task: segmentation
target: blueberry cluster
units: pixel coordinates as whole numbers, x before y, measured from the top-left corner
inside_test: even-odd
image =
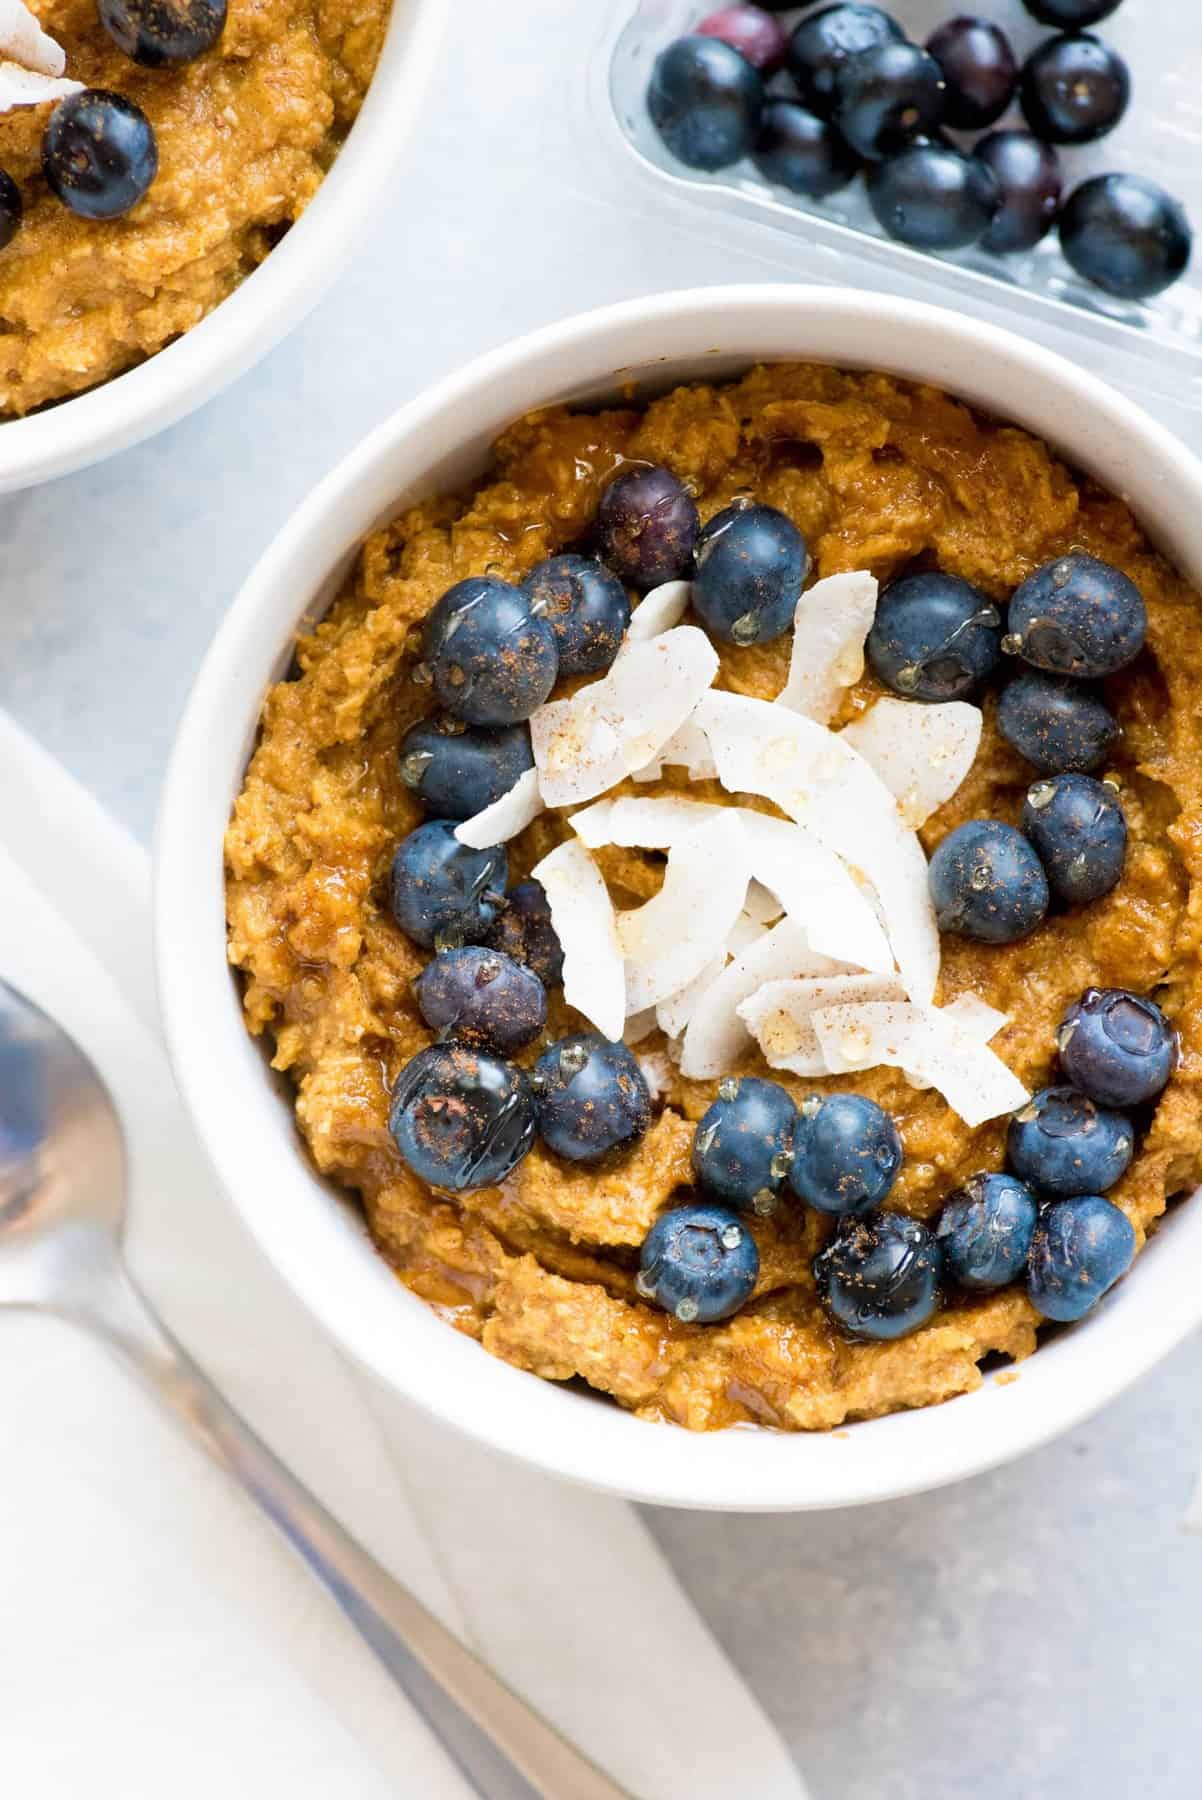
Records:
[[[884,232],[905,244],[928,250],[957,250],[976,243],[995,256],[1030,250],[1057,224],[1063,253],[1079,275],[1123,300],[1149,298],[1176,281],[1188,263],[1193,234],[1181,205],[1151,180],[1120,172],[1086,179],[1061,206],[1059,147],[1093,143],[1113,129],[1128,108],[1131,83],[1125,61],[1087,28],[1115,10],[1120,0],[1025,0],[1032,15],[1057,29],[1020,67],[1004,32],[987,18],[959,15],[940,26],[922,47],[909,41],[891,13],[855,0],[807,8],[790,33],[776,15],[795,8],[794,5],[727,5],[665,48],[655,62],[647,94],[649,116],[670,152],[689,167],[716,172],[749,157],[766,181],[807,197],[823,198],[847,186],[863,168],[869,202]],[[1028,129],[992,130],[1016,98]],[[946,133],[987,133],[965,150]]]

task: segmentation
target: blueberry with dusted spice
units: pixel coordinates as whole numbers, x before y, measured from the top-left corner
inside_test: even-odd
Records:
[[[443,819],[464,820],[487,808],[511,788],[522,774],[534,766],[529,731],[525,724],[497,727],[470,727],[448,714],[418,721],[405,735],[398,749],[401,778],[431,813]]]
[[[493,576],[470,577],[453,585],[434,606],[423,626],[423,658],[438,699],[451,713],[471,725],[498,726],[525,721],[546,700],[556,680],[558,664],[554,635],[548,623],[532,612],[530,599],[524,590]]]
[[[690,568],[701,524],[695,504],[683,484],[664,466],[633,468],[618,476],[604,491],[597,516],[596,537],[602,560],[625,582],[644,591],[686,574]]]
[[[762,77],[743,54],[718,37],[695,34],[676,39],[656,58],[647,95],[648,114],[667,148],[677,160],[690,167],[712,172],[734,164],[750,151],[760,120],[764,96]]]
[[[727,1078],[720,1083],[717,1098],[702,1116],[693,1135],[692,1166],[699,1185],[710,1195],[734,1207],[766,1215],[775,1210],[780,1187],[790,1167],[797,1110],[789,1094],[775,1082],[753,1077]]]
[[[834,122],[854,150],[867,159],[878,160],[902,150],[918,136],[935,130],[945,118],[947,88],[940,65],[925,50],[906,42],[887,42],[850,60],[838,70],[835,82]]]
[[[991,20],[969,15],[957,15],[940,25],[928,39],[926,49],[940,67],[946,84],[945,122],[955,129],[980,130],[998,120],[1011,102],[1017,81],[1018,66],[1006,34]]]
[[[830,1214],[861,1213],[880,1204],[893,1188],[902,1164],[903,1152],[900,1138],[891,1116],[867,1097],[851,1093],[834,1093],[822,1100],[813,1095],[801,1107],[793,1139],[793,1161],[787,1177],[796,1196],[819,1211]]]
[[[708,630],[721,640],[742,646],[773,641],[790,629],[808,565],[808,551],[802,534],[787,516],[769,505],[735,503],[721,510],[703,527],[696,547],[692,605]]]
[[[623,1043],[610,1041],[596,1033],[582,1032],[569,1035],[545,1050],[535,1066],[534,1079],[538,1095],[539,1130],[551,1151],[572,1162],[592,1162],[615,1150],[628,1148],[644,1134],[650,1121],[651,1104],[647,1084],[635,1057]]]
[[[1105,1192],[1119,1180],[1129,1165],[1133,1154],[1134,1134],[1131,1121],[1124,1112],[1101,1106],[1071,1086],[1055,1086],[1041,1090],[1014,1115],[1007,1128],[1007,1157],[1015,1174],[1043,1193],[1059,1197]]]
[[[522,1069],[478,1046],[454,1042],[430,1046],[416,1055],[401,1072],[392,1095],[388,1127],[401,1157],[413,1173],[433,1187],[455,1192],[493,1185],[505,1179],[531,1148],[535,1133],[536,1109],[532,1085]]]
[[[1120,735],[1120,727],[1098,692],[1083,683],[1033,670],[1018,674],[1003,690],[998,703],[997,723],[1000,733],[1022,757],[1043,773],[1088,772],[1103,762]]]
[[[1021,832],[1002,821],[983,819],[966,822],[943,839],[929,861],[929,887],[940,930],[995,944],[1013,943],[1030,935],[1046,916],[1050,891],[1044,869],[1033,847]]]
[[[636,1287],[638,1293],[684,1323],[708,1324],[730,1317],[745,1303],[754,1289],[759,1270],[759,1254],[749,1230],[733,1211],[712,1202],[694,1201],[672,1209],[658,1218],[641,1248]]]
[[[1126,63],[1112,48],[1090,33],[1057,36],[1040,45],[1024,63],[1020,81],[1020,106],[1033,133],[1044,142],[1061,145],[1079,145],[1094,141],[1112,131],[1124,115],[1130,98],[1130,76]]]
[[[977,1292],[1001,1288],[1017,1278],[1025,1268],[1038,1212],[1038,1203],[1030,1188],[1010,1174],[990,1172],[974,1174],[948,1198],[941,1211],[934,1234],[942,1251],[947,1275],[965,1290]]]
[[[621,581],[597,560],[569,553],[549,558],[532,568],[524,584],[535,612],[549,624],[555,637],[560,675],[598,673],[608,669],[616,657],[631,618],[630,600]]]
[[[1003,130],[989,134],[974,145],[973,156],[993,175],[1000,198],[981,241],[981,248],[992,254],[1005,255],[1029,250],[1042,240],[1055,224],[1062,188],[1060,162],[1055,149],[1022,130]]]
[[[792,31],[786,55],[787,64],[805,104],[820,114],[829,114],[834,105],[837,74],[847,62],[887,43],[900,43],[905,39],[902,29],[890,15],[874,5],[839,3],[808,13]]]
[[[1177,1034],[1159,1007],[1151,1000],[1125,990],[1089,988],[1066,1012],[1056,1035],[1062,1069],[1067,1079],[1101,1105],[1119,1107],[1138,1105],[1156,1098],[1166,1086],[1179,1056]]]
[[[1001,615],[989,597],[966,581],[936,570],[902,577],[883,589],[866,645],[868,661],[880,681],[904,698],[928,702],[941,702],[968,698],[995,667],[1000,657]]]
[[[762,74],[771,75],[782,66],[788,39],[785,29],[772,13],[757,5],[736,4],[723,7],[704,18],[695,28],[698,34],[718,38],[736,50]]]
[[[1023,0],[1026,10],[1040,23],[1066,30],[1089,26],[1108,17],[1117,10],[1123,0]]]
[[[834,1238],[814,1259],[813,1272],[820,1297],[835,1321],[857,1337],[887,1341],[907,1335],[927,1323],[939,1304],[944,1257],[937,1241],[922,1222],[895,1212],[879,1211],[840,1219]]]
[[[85,89],[62,100],[52,112],[43,137],[42,164],[46,182],[59,200],[77,215],[92,220],[109,220],[126,214],[145,196],[158,170],[158,151],[153,127],[142,109],[122,95],[101,89]]]
[[[997,186],[987,166],[947,143],[923,139],[867,171],[867,195],[874,214],[883,230],[897,241],[926,250],[950,251],[964,248],[978,241],[988,226],[998,202]]]
[[[1061,250],[1077,274],[1117,298],[1131,300],[1153,298],[1178,279],[1189,264],[1192,246],[1192,228],[1181,204],[1156,183],[1134,174],[1114,173],[1095,176],[1076,188],[1065,203],[1058,220]]]
[[[1122,571],[1090,555],[1074,551],[1042,566],[1021,584],[1011,598],[1003,648],[1037,668],[1077,678],[1096,679],[1116,672],[1131,662],[1143,647],[1147,626],[1146,610],[1139,589]]]
[[[560,986],[563,976],[563,951],[553,923],[545,890],[538,881],[530,879],[514,887],[506,896],[504,909],[496,918],[483,940],[531,970],[548,990]]]
[[[214,46],[224,30],[227,14],[227,0],[98,0],[100,22],[120,51],[138,64],[154,68],[191,63]]]
[[[799,104],[784,98],[769,98],[752,156],[759,173],[768,181],[815,199],[827,196],[845,188],[859,171],[859,160],[833,123]]]
[[[455,837],[455,821],[433,820],[421,825],[401,841],[394,854],[390,878],[390,901],[393,917],[404,932],[421,946],[479,941],[491,927],[504,900],[508,856],[502,846],[481,850],[462,845]]]
[[[1101,1195],[1091,1194],[1057,1201],[1044,1209],[1036,1226],[1029,1257],[1027,1287],[1030,1300],[1044,1318],[1068,1323],[1085,1316],[1128,1270],[1135,1254],[1135,1232],[1125,1213]]]
[[[1089,905],[1114,889],[1122,874],[1127,846],[1127,828],[1124,813],[1114,788],[1087,775],[1068,773],[1036,782],[1029,788],[1023,810],[1022,827],[1042,860],[1052,892],[1068,906]]]
[[[4,249],[12,240],[20,227],[23,217],[23,204],[19,188],[6,171],[0,168],[0,250]]]
[[[446,1035],[484,1043],[495,1049],[509,1054],[529,1044],[544,1027],[547,1009],[546,989],[532,971],[499,951],[473,944],[443,951],[428,964],[416,982],[414,990],[423,1019],[433,1029]]]

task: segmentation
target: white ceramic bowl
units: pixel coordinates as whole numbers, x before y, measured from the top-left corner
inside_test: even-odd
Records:
[[[378,66],[359,116],[316,197],[264,263],[196,327],[145,362],[93,389],[24,418],[0,421],[0,494],[71,472],[128,447],[175,422],[243,373],[301,320],[353,252],[355,239],[379,206],[416,119],[449,14],[449,0],[396,0]]]
[[[1088,1322],[1048,1343],[1009,1380],[940,1406],[857,1425],[837,1435],[789,1435],[744,1429],[705,1435],[637,1420],[610,1403],[536,1379],[492,1358],[403,1288],[372,1249],[355,1210],[316,1177],[302,1153],[289,1106],[241,1023],[237,990],[225,962],[221,839],[254,737],[263,692],[287,665],[296,626],[328,604],[365,532],[418,499],[481,474],[491,440],[512,418],[541,403],[605,399],[633,379],[652,391],[681,380],[730,375],[757,359],[806,358],[876,368],[934,382],[1043,436],[1125,498],[1172,559],[1202,585],[1202,468],[1157,423],[1084,371],[1013,336],[939,309],[845,290],[782,286],[698,290],[628,303],[565,321],[474,362],[381,425],[304,503],[242,589],[204,662],[181,726],[164,791],[157,852],[156,938],[161,998],[175,1070],[202,1137],[242,1216],[274,1264],[335,1338],[398,1391],[479,1440],[552,1473],[653,1503],[752,1510],[836,1507],[927,1489],[997,1464],[1054,1436],[1125,1387],[1202,1319],[1202,1202],[1177,1209],[1126,1280]]]

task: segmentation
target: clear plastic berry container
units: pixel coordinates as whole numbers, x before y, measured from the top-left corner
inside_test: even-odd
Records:
[[[808,200],[767,184],[749,161],[711,175],[679,165],[664,146],[647,115],[646,90],[656,54],[716,8],[702,0],[610,0],[592,67],[590,107],[576,116],[589,135],[587,155],[603,144],[625,163],[648,208],[667,206],[712,233],[717,248],[750,232],[774,274],[783,269],[801,280],[864,286],[929,299],[1005,324],[1081,360],[1143,399],[1158,399],[1175,411],[1202,410],[1202,22],[1193,8],[1130,0],[1092,29],[1126,58],[1132,74],[1132,103],[1117,129],[1096,144],[1062,151],[1066,194],[1091,175],[1120,169],[1156,180],[1184,205],[1198,238],[1190,268],[1176,284],[1148,303],[1116,301],[1075,274],[1060,252],[1054,231],[1034,251],[998,258],[976,248],[946,255],[914,250],[888,238],[872,215],[860,179],[828,200]],[[1020,61],[1053,31],[1035,21],[1018,0],[897,0],[888,9],[911,39],[922,44],[941,21],[970,12],[994,21],[1005,30]],[[1024,126],[1016,106],[993,129]],[[779,14],[787,28],[813,7]]]

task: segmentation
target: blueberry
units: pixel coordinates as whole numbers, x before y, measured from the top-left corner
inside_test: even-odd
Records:
[[[975,1173],[946,1200],[934,1231],[949,1276],[963,1288],[972,1291],[987,1291],[1005,1286],[1024,1271],[1038,1212],[1038,1203],[1027,1185],[1005,1173]]]
[[[431,1028],[450,1036],[482,1042],[499,1051],[511,1053],[531,1042],[544,1027],[547,1009],[545,988],[532,971],[494,949],[472,945],[442,951],[424,970],[414,986],[421,1015]]]
[[[1056,151],[1026,131],[1004,130],[989,134],[974,145],[973,156],[989,170],[997,185],[1000,201],[981,240],[981,248],[992,254],[1009,254],[1029,250],[1042,240],[1055,223],[1061,192],[1061,169]]]
[[[834,117],[840,131],[854,150],[867,159],[881,159],[902,150],[917,136],[937,128],[945,116],[947,87],[941,68],[930,54],[909,42],[886,42],[842,64],[835,79]]]
[[[1093,679],[1112,674],[1129,664],[1144,646],[1147,624],[1146,611],[1139,589],[1120,569],[1084,553],[1070,553],[1040,567],[1018,587],[1009,601],[1008,634],[1003,647],[1037,668],[1077,678]]]
[[[885,685],[906,698],[934,703],[967,698],[1000,660],[1001,616],[987,595],[960,578],[933,571],[903,577],[887,586],[880,595],[874,622],[867,641],[867,657],[874,672]]]
[[[790,1184],[797,1197],[820,1211],[831,1214],[861,1213],[880,1204],[892,1189],[903,1161],[902,1143],[892,1118],[875,1102],[853,1093],[835,1093],[820,1101],[813,1097],[802,1106],[794,1135]]]
[[[1135,174],[1115,173],[1096,176],[1073,190],[1059,217],[1060,247],[1076,273],[1105,291],[1121,299],[1136,300],[1154,297],[1178,279],[1190,261],[1193,231],[1183,207],[1159,185]]]
[[[995,944],[1013,943],[1031,934],[1045,917],[1049,902],[1048,881],[1036,852],[1020,831],[1000,821],[983,819],[966,822],[944,838],[929,861],[929,886],[940,930]]]
[[[697,33],[718,38],[736,50],[762,74],[772,74],[783,65],[788,35],[778,20],[760,6],[745,4],[725,6],[704,18],[695,28]]]
[[[919,249],[948,251],[960,249],[976,242],[987,228],[999,199],[996,184],[986,166],[946,143],[921,141],[869,169],[867,176],[867,197],[878,223],[890,237]]]
[[[1101,764],[1121,733],[1118,724],[1098,693],[1083,683],[1033,670],[1016,676],[1004,689],[998,702],[997,723],[1002,736],[1030,763],[1043,773],[1086,772]]]
[[[773,1081],[751,1077],[725,1080],[719,1086],[718,1097],[699,1120],[693,1141],[692,1162],[697,1181],[708,1194],[736,1208],[769,1215],[775,1208],[779,1189],[790,1164],[797,1111],[789,1094]]]
[[[523,1070],[479,1047],[462,1043],[447,1043],[421,1050],[402,1070],[393,1092],[388,1126],[401,1157],[414,1174],[434,1187],[454,1192],[497,1184],[506,1178],[530,1149],[535,1135],[536,1107],[532,1085]]]
[[[563,950],[553,924],[546,894],[539,881],[529,880],[515,886],[506,897],[506,907],[497,917],[484,939],[486,943],[532,970],[547,990],[559,986],[563,975]]]
[[[536,612],[549,624],[556,642],[560,675],[594,674],[608,669],[616,657],[630,622],[631,608],[625,588],[615,575],[594,559],[566,553],[540,562],[529,574],[524,585]]]
[[[1045,1209],[1035,1229],[1029,1259],[1027,1289],[1032,1304],[1045,1318],[1067,1322],[1082,1318],[1129,1269],[1135,1253],[1135,1234],[1132,1225],[1120,1209],[1102,1196],[1090,1194],[1057,1201]]]
[[[417,828],[400,842],[393,857],[390,880],[390,905],[398,926],[421,946],[480,940],[494,922],[502,899],[507,873],[507,856],[503,847],[480,850],[467,847],[455,839],[455,822],[434,819]]]
[[[1007,1129],[1007,1157],[1016,1175],[1045,1194],[1061,1197],[1106,1191],[1118,1181],[1129,1166],[1133,1152],[1134,1133],[1130,1119],[1122,1112],[1102,1107],[1072,1087],[1058,1086],[1039,1091],[1011,1120]]]
[[[675,40],[656,58],[647,95],[648,113],[665,145],[677,160],[692,168],[713,172],[734,164],[749,152],[758,128],[764,95],[761,75],[739,51],[715,36],[691,35]]]
[[[758,170],[768,181],[809,197],[824,197],[845,188],[859,170],[859,160],[833,124],[803,106],[787,99],[771,98],[765,107],[761,127],[752,156]]]
[[[898,1213],[885,1211],[841,1218],[833,1238],[814,1260],[813,1271],[820,1297],[835,1320],[855,1336],[873,1339],[897,1339],[924,1325],[939,1305],[943,1260],[939,1245],[924,1223]]]
[[[636,1286],[639,1293],[684,1323],[709,1324],[729,1317],[743,1305],[753,1291],[759,1270],[759,1256],[753,1238],[735,1213],[723,1206],[696,1200],[677,1207],[659,1217],[642,1246]]]
[[[809,13],[795,28],[788,44],[787,63],[805,104],[819,114],[829,114],[835,102],[835,87],[837,74],[846,62],[886,43],[903,41],[904,34],[895,20],[883,10],[872,5],[840,3]]]
[[[1108,17],[1117,10],[1123,0],[1023,0],[1026,9],[1035,19],[1044,24],[1066,30],[1092,25]]]
[[[399,747],[400,776],[433,815],[462,821],[485,809],[509,790],[522,774],[534,766],[529,731],[524,724],[492,728],[468,726],[448,715],[420,721],[407,732]]]
[[[710,633],[722,640],[742,646],[772,641],[790,629],[808,565],[806,541],[791,520],[771,506],[735,504],[720,510],[703,528],[696,547],[696,571],[692,592],[692,605]]]
[[[1052,892],[1068,906],[1083,906],[1100,899],[1117,885],[1124,866],[1128,827],[1114,788],[1083,774],[1070,773],[1041,780],[1028,789],[1021,825],[1042,860]]]
[[[6,171],[0,168],[0,250],[4,249],[13,239],[21,225],[23,217],[23,204],[19,188]]]
[[[636,1058],[624,1044],[607,1040],[596,1033],[579,1032],[561,1039],[542,1054],[535,1067],[540,1132],[553,1153],[573,1162],[592,1162],[614,1150],[628,1148],[644,1134],[650,1121],[650,1095]]]
[[[596,534],[603,561],[626,583],[645,591],[688,572],[700,530],[700,519],[693,501],[681,482],[663,466],[634,468],[617,477],[603,493],[598,514]]]
[[[188,64],[212,48],[224,30],[227,13],[226,0],[99,0],[99,18],[105,30],[123,54],[144,67]]]
[[[153,127],[142,109],[122,95],[99,89],[86,89],[61,101],[51,114],[42,142],[42,164],[46,182],[60,201],[77,215],[92,220],[108,220],[127,213],[145,196],[158,170],[158,151]]]
[[[438,699],[453,715],[472,725],[509,725],[528,719],[549,695],[555,683],[558,665],[553,631],[544,620],[533,615],[529,596],[521,589],[495,577],[485,576],[462,580],[446,591],[428,615],[423,632],[423,655]]]
[[[997,121],[1011,102],[1019,70],[1009,42],[1003,31],[991,20],[958,14],[937,28],[927,41],[926,49],[940,66],[946,84],[945,107],[946,124],[956,129],[979,130]]]
[[[1130,98],[1130,75],[1126,64],[1116,52],[1091,34],[1058,35],[1040,45],[1024,63],[1020,81],[1020,105],[1033,134],[1048,144],[1079,145],[1097,140],[1115,128],[1125,112]]]
[[[1066,1012],[1057,1034],[1061,1065],[1067,1079],[1101,1105],[1120,1107],[1137,1105],[1154,1099],[1164,1089],[1178,1060],[1178,1035],[1155,1002],[1125,990],[1089,988]]]

